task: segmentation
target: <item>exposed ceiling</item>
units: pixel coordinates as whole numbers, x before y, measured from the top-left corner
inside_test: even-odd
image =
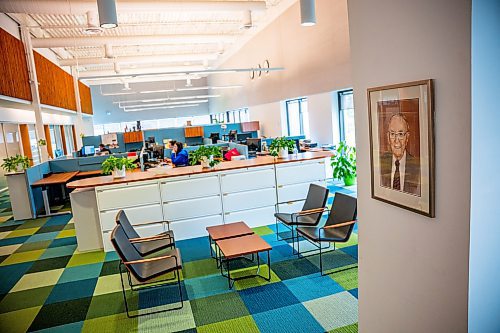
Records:
[[[71,66],[75,68],[80,78],[89,85],[126,84],[138,82],[195,80],[208,76],[209,72],[219,68],[224,59],[235,53],[242,45],[274,19],[281,12],[298,0],[200,0],[196,1],[178,0],[143,1],[139,0],[117,0],[118,27],[111,29],[100,29],[96,0],[1,0],[0,10],[8,14],[20,24],[29,27],[33,37],[32,42],[34,48],[48,48],[56,53],[60,66]],[[162,75],[151,75],[156,73],[165,73]]]

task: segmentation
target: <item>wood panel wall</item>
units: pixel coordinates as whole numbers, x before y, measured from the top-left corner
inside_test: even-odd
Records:
[[[30,160],[30,164],[32,167],[33,163],[33,158],[31,149],[31,145],[29,136],[29,132],[28,125],[26,124],[19,124],[20,133],[22,146],[23,150],[23,155],[28,157]]]
[[[76,111],[76,99],[74,91],[72,76],[55,64],[38,53],[34,52],[35,63],[39,85],[40,100],[42,104],[49,105]]]
[[[78,151],[77,142],[76,129],[75,125],[73,125],[71,126],[72,132],[73,142],[73,146],[76,152],[77,149]]]
[[[0,95],[3,95],[30,101],[32,100],[29,79],[27,62],[23,44],[21,41],[4,30],[0,28]]]
[[[93,112],[91,94],[90,88],[81,82],[79,81],[78,83],[80,98],[82,113],[89,114],[93,114]]]
[[[67,143],[66,142],[65,130],[64,125],[60,125],[61,138],[62,142],[64,155],[68,155]]]
[[[48,155],[52,158],[54,158],[53,153],[51,139],[50,130],[49,125],[44,125],[44,129],[46,144],[48,152]]]

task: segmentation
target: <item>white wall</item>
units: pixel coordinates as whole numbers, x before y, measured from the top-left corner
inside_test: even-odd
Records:
[[[470,33],[471,0],[379,0],[350,0],[348,4],[354,91],[356,111],[356,134],[358,165],[359,259],[359,328],[361,333],[394,332],[467,332],[467,323],[469,238],[471,137]],[[435,79],[436,218],[431,219],[371,198],[369,140],[366,90],[371,87],[412,81],[429,78]]]
[[[499,61],[500,57],[500,2],[496,0],[473,0],[472,11],[472,184],[470,246],[469,293],[469,332],[494,333],[500,332],[500,261],[498,257],[500,253],[500,244],[499,240],[500,230],[500,210],[498,190],[500,186],[500,177],[499,173],[500,157],[499,153],[500,141],[500,133],[498,129],[500,122],[500,116],[496,100],[500,94],[498,79],[500,75]]]
[[[282,132],[281,107],[279,102],[274,102],[260,105],[252,106],[248,108],[251,121],[260,121],[260,135],[268,137],[274,137],[281,136]]]
[[[311,131],[311,140],[320,144],[330,144],[332,143],[337,144],[338,140],[334,141],[334,137],[339,137],[338,117],[334,113],[338,113],[338,109],[335,108],[334,101],[337,97],[336,92],[327,92],[329,93],[324,93],[307,96],[309,116],[309,124]],[[337,122],[334,127],[334,115]]]

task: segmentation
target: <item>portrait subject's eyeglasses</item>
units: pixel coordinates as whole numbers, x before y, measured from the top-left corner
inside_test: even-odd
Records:
[[[389,131],[389,136],[392,140],[396,139],[396,138],[400,140],[404,139],[404,138],[408,132],[395,132]]]

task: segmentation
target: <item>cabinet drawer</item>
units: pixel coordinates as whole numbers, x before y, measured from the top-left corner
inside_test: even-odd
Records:
[[[278,196],[278,202],[281,203],[292,201],[301,200],[305,200],[311,183],[307,182],[306,183],[283,185],[278,186],[277,190]],[[313,183],[321,186],[326,187],[326,181],[318,181]]]
[[[126,187],[122,187],[114,189],[97,190],[97,196],[99,204],[99,208],[102,212],[104,210],[119,209],[129,207],[151,204],[160,202],[160,195],[158,185],[157,183],[135,186],[131,185]]]
[[[259,189],[275,187],[275,177],[274,170],[273,168],[267,169],[255,171],[248,171],[236,173],[222,174],[221,177],[221,187],[223,193],[229,193]]]
[[[277,166],[276,170],[277,184],[278,186],[292,184],[311,182],[325,179],[325,161],[321,160],[313,163],[307,163],[297,162],[290,166]]]
[[[266,189],[241,192],[234,193],[228,194],[223,196],[224,208],[224,212],[231,212],[235,211],[251,209],[268,206],[275,205],[276,201],[276,192],[274,188],[270,188]]]
[[[264,226],[269,225],[275,223],[274,212],[275,214],[275,206],[269,206],[260,208],[242,211],[227,213],[225,213],[224,218],[225,223],[228,223],[242,221],[246,223],[251,228],[260,226]]]
[[[219,214],[222,213],[221,201],[219,195],[216,196],[186,200],[167,202],[163,204],[164,220],[170,221],[200,217]]]
[[[104,251],[107,252],[113,251],[115,250],[112,244],[110,239],[111,231],[107,231],[109,232],[104,232],[102,236]]]
[[[287,203],[283,203],[278,205],[278,211],[281,213],[295,213],[301,211],[305,200],[300,200],[302,201],[295,201]]]
[[[191,238],[207,236],[208,235],[206,229],[207,226],[221,225],[223,222],[222,214],[200,218],[184,220],[170,223],[170,228],[174,233],[176,241],[179,240]]]
[[[149,205],[124,209],[131,224],[134,225],[138,225],[148,223],[159,222],[163,221],[162,209],[160,204],[153,205]],[[116,224],[115,219],[117,214],[119,210],[111,210],[100,213],[100,218],[101,226],[103,231],[109,231],[113,229]]]
[[[161,182],[161,195],[163,201],[171,201],[216,195],[220,193],[218,175],[200,178],[188,179],[170,182]]]

